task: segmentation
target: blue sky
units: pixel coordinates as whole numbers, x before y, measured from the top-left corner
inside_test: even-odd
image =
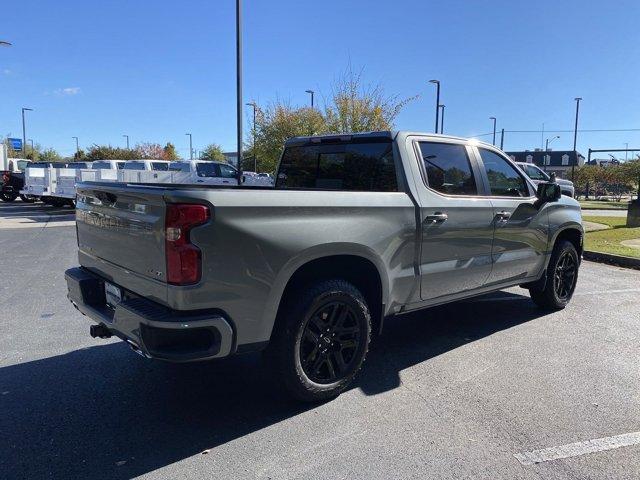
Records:
[[[639,63],[640,1],[552,1],[451,1],[399,0],[392,2],[322,0],[244,0],[245,101],[264,103],[280,98],[299,105],[308,102],[307,88],[318,91],[317,102],[330,93],[332,81],[351,64],[354,69],[363,68],[366,83],[382,85],[387,93],[407,97],[419,95],[398,117],[396,129],[433,130],[434,87],[426,82],[433,77],[442,80],[442,103],[446,104],[445,132],[465,136],[491,132],[490,116],[498,117],[498,129],[514,130],[573,129],[576,96],[581,96],[581,129],[640,129]],[[229,0],[169,2],[165,0],[139,1],[20,0],[3,9],[0,39],[14,43],[11,48],[0,48],[0,134],[21,137],[20,107],[34,108],[28,114],[28,137],[68,155],[75,150],[73,136],[79,136],[81,147],[97,144],[124,145],[123,133],[130,135],[131,141],[173,142],[183,156],[188,155],[188,132],[193,133],[194,149],[215,141],[228,150],[235,149],[235,1]],[[577,149],[640,146],[640,132],[580,133]],[[542,134],[508,134],[504,149],[539,148]],[[552,144],[555,149],[572,148],[572,133],[564,133]]]

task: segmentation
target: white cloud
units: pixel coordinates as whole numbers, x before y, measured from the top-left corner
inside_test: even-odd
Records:
[[[64,96],[71,96],[79,94],[81,91],[80,87],[68,87],[64,88],[57,89],[53,92],[57,95]]]

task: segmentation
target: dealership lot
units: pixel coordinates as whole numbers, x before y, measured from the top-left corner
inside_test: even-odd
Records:
[[[94,340],[88,336],[88,322],[67,302],[63,271],[77,263],[73,211],[18,203],[0,205],[0,247],[4,250],[0,291],[0,477],[9,478],[457,478],[636,478],[640,468],[640,389],[640,272],[584,262],[574,301],[563,311],[547,315],[535,308],[523,289],[516,289],[391,320],[374,345],[356,387],[325,405],[299,405],[283,396],[255,354],[209,364],[173,365],[141,359],[118,340]]]

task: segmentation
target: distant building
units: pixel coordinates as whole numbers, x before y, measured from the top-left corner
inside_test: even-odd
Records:
[[[517,162],[533,163],[548,172],[555,172],[559,178],[569,178],[572,166],[582,166],[585,162],[585,157],[577,151],[557,151],[549,150],[545,151],[537,149],[533,151],[528,151],[506,152],[511,159]]]
[[[228,163],[237,167],[238,159],[238,153],[234,151],[235,152],[223,152],[224,157],[225,155],[226,160]]]

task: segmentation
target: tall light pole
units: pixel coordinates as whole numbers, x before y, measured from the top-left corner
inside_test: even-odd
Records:
[[[436,106],[435,127],[435,133],[438,133],[439,121],[439,116],[440,94],[440,81],[435,79],[431,79],[433,80],[429,80],[429,83],[432,83],[436,85]]]
[[[495,147],[496,133],[496,124],[497,120],[496,117],[489,117],[490,120],[493,120],[493,138],[492,143]]]
[[[242,131],[242,110],[243,106],[242,93],[242,4],[241,0],[236,0],[236,77],[237,103],[236,107],[237,113],[237,153],[238,163],[237,167],[238,177],[238,184],[241,184],[242,172],[242,162],[243,158],[242,149],[242,140],[243,136]]]
[[[575,181],[575,163],[577,163],[578,158],[576,149],[577,147],[577,133],[578,127],[579,109],[579,105],[582,98],[580,97],[575,97],[576,105],[575,123],[574,132],[574,139],[573,148],[575,156],[576,157],[574,162],[572,162],[572,170],[571,168],[572,181]]]
[[[247,106],[249,106],[253,107],[253,122],[252,127],[253,145],[252,145],[254,161],[254,172],[258,173],[257,172],[257,162],[255,146],[256,136],[256,113],[257,105],[254,100],[254,102],[246,103]]]
[[[545,149],[545,153],[543,159],[543,163],[544,169],[546,172],[546,160],[549,144],[555,140],[555,139],[559,139],[561,137],[558,135],[550,139],[548,137],[546,140]]]
[[[315,92],[312,90],[305,90],[305,94],[306,93],[310,94],[311,103],[311,107],[313,110],[314,106],[314,96]]]
[[[77,136],[73,136],[72,139],[75,139],[76,147],[76,154],[80,153],[79,152],[79,140]]]
[[[33,109],[23,107],[22,110],[22,120],[23,140],[23,153],[26,153],[26,137],[25,116],[25,111],[33,111]]]
[[[187,133],[184,135],[189,136],[190,158],[192,161],[193,159],[193,154],[192,139],[192,135],[191,133]]]
[[[444,117],[445,109],[445,105],[443,104],[440,105],[441,110],[440,125],[440,133],[443,134]]]
[[[129,149],[130,147],[129,139],[129,135],[123,134],[122,136],[126,138],[126,148]]]

